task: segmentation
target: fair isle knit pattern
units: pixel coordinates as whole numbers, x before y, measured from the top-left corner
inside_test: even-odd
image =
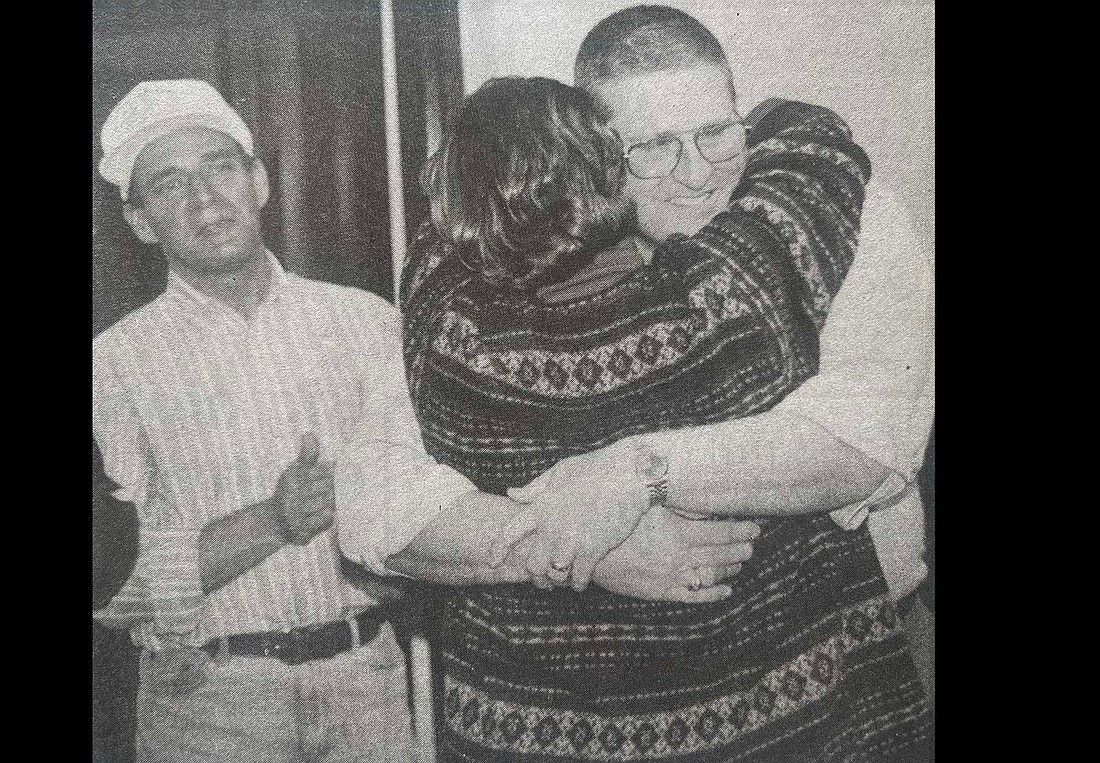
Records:
[[[817,371],[817,335],[854,256],[869,162],[840,118],[824,108],[782,101],[751,115],[749,168],[728,209],[693,237],[672,239],[657,250],[652,263],[597,294],[557,303],[487,283],[469,271],[424,227],[417,238],[403,277],[406,369],[428,452],[495,494],[526,483],[566,456],[599,448],[627,435],[726,420],[768,410]],[[441,754],[454,761],[771,760],[920,760],[931,732],[928,711],[867,530],[841,531],[825,515],[765,522],[754,556],[732,582],[733,596],[717,604],[692,606],[631,600],[593,588],[583,594],[513,585],[462,589],[448,598],[439,646],[445,674]]]
[[[450,730],[472,745],[503,751],[517,748],[520,752],[597,761],[613,757],[624,760],[664,759],[674,755],[700,754],[726,746],[739,737],[746,737],[770,723],[802,711],[836,691],[844,658],[858,647],[874,644],[894,636],[897,616],[889,602],[871,601],[843,613],[843,631],[823,643],[813,643],[809,649],[764,674],[748,688],[674,710],[618,715],[530,706],[502,700],[448,675],[444,682],[444,716]]]
[[[520,585],[472,591],[451,600],[445,611],[442,749],[444,761],[724,761],[745,760],[837,761],[926,760],[931,721],[893,603],[887,599],[868,533],[840,532],[824,517],[808,521],[775,521],[758,543],[756,564],[735,578],[732,598],[717,604],[692,606],[632,601],[597,590],[578,596],[567,591],[533,594]]]

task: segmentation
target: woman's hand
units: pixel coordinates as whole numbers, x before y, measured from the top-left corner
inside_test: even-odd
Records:
[[[499,565],[515,544],[530,535],[533,542],[526,559],[526,566],[533,582],[543,588],[569,581],[578,592],[587,587],[597,563],[629,537],[650,505],[649,491],[635,470],[636,448],[624,440],[604,449],[564,459],[524,488],[509,490],[509,497],[528,506],[513,517],[492,541],[491,564]]]
[[[677,515],[662,507],[654,507],[644,517],[633,534],[622,544],[608,554],[596,567],[592,581],[613,593],[640,599],[695,603],[716,602],[730,595],[731,587],[719,583],[740,571],[742,563],[753,555],[753,542],[759,535],[759,526],[751,522],[736,520],[695,521]]]

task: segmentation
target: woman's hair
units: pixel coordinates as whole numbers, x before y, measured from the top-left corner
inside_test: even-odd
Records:
[[[452,244],[466,266],[488,279],[510,281],[520,288],[534,288],[583,267],[599,251],[621,240],[630,221],[630,203],[620,194],[623,175],[622,147],[616,134],[599,121],[590,95],[551,79],[510,77],[491,80],[465,99],[455,124],[421,174],[421,183],[430,200],[432,222],[443,241]]]

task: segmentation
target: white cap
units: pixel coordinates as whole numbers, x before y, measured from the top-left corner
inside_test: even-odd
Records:
[[[104,155],[99,164],[99,171],[103,178],[119,187],[123,201],[127,199],[133,167],[138,155],[145,146],[161,137],[182,127],[202,126],[222,132],[236,140],[248,155],[253,156],[253,141],[252,134],[239,115],[225,100],[218,91],[205,81],[180,79],[142,82],[129,92],[115,107],[107,118],[101,131],[101,139]]]

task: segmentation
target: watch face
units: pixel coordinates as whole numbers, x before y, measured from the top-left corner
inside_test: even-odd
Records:
[[[667,461],[657,453],[650,451],[639,453],[636,463],[636,467],[638,474],[644,478],[647,482],[651,482],[661,479],[667,472]]]

